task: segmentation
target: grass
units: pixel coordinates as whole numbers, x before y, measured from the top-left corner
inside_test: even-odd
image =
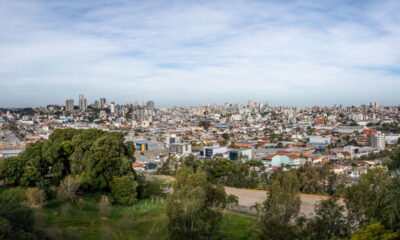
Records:
[[[165,214],[165,206],[162,199],[158,200],[147,199],[137,201],[133,206],[123,206],[117,205],[112,207],[112,212],[108,218],[102,218],[99,213],[98,205],[99,199],[92,196],[83,198],[85,202],[84,208],[79,209],[75,203],[64,203],[58,200],[51,200],[46,206],[41,209],[35,209],[35,227],[43,232],[48,237],[52,239],[69,239],[78,240],[83,239],[87,240],[104,239],[120,239],[149,240],[155,239],[160,240],[168,239],[167,224],[167,218]],[[241,240],[248,239],[257,239],[257,229],[255,219],[244,215],[239,215],[231,213],[224,213],[220,228],[220,233],[217,239]],[[23,203],[25,188],[12,188],[0,191],[0,197],[13,196]]]
[[[67,214],[63,213],[63,206],[58,202],[51,203],[38,213],[44,213],[44,223],[40,228],[50,237],[56,239],[72,239],[76,240],[81,239],[125,239],[150,240],[155,239],[159,240],[168,239],[167,228],[167,218],[165,214],[165,206],[161,200],[140,200],[132,206],[114,206],[110,217],[106,219],[100,217],[98,213],[97,201],[90,199],[85,199],[86,205],[81,211],[73,204]],[[257,230],[254,218],[229,213],[224,213],[220,230],[220,235],[221,239],[235,239],[239,240],[250,239],[256,239]]]

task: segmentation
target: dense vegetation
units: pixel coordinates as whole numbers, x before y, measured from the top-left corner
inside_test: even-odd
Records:
[[[7,184],[18,186],[38,187],[48,193],[52,186],[58,186],[67,176],[71,176],[80,181],[80,189],[87,192],[102,192],[109,193],[113,188],[120,188],[121,180],[130,185],[129,181],[134,181],[134,174],[131,164],[133,161],[134,148],[132,142],[124,143],[123,135],[115,132],[107,132],[92,129],[86,130],[65,129],[53,131],[48,140],[36,142],[27,146],[26,150],[18,156],[4,159],[1,164],[1,177]]]
[[[69,207],[65,207],[65,203],[57,199],[49,200],[47,204],[41,209],[31,209],[24,206],[25,196],[25,188],[9,188],[0,190],[0,199],[7,198],[16,203],[28,213],[29,218],[25,217],[22,210],[20,217],[24,217],[25,222],[23,226],[29,226],[28,230],[32,240],[53,239],[95,240],[100,239],[119,240],[150,240],[154,239],[163,240],[169,239],[165,202],[162,198],[144,199],[138,200],[135,204],[130,206],[118,205],[113,205],[107,218],[104,218],[100,209],[100,197],[91,195],[84,197],[78,197],[84,202],[84,206],[78,205],[78,200],[69,204]],[[248,216],[224,213],[220,221],[218,237],[212,239],[233,239],[240,240],[257,239],[257,229],[255,219]],[[0,239],[10,240],[29,239],[19,235],[13,230],[12,235],[0,235]],[[0,233],[3,233],[0,228]]]
[[[207,175],[208,180],[214,184],[221,184],[225,186],[241,188],[260,189],[264,190],[273,180],[279,171],[276,171],[271,175],[262,172],[265,168],[262,162],[254,160],[244,161],[233,161],[217,156],[210,160],[202,161],[196,160],[192,155],[178,160],[170,157],[158,172],[161,174],[174,175],[179,166],[183,166],[193,170],[202,169]],[[308,194],[318,194],[333,195],[344,187],[350,181],[344,176],[334,174],[331,170],[331,165],[328,164],[319,166],[314,166],[310,163],[306,163],[297,169],[292,169],[299,183],[300,192]]]

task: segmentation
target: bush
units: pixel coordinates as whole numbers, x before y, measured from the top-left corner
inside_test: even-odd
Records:
[[[40,189],[36,188],[28,188],[26,191],[26,196],[28,205],[35,208],[41,208],[44,204],[45,206],[46,199],[46,195],[44,191]]]
[[[131,175],[125,175],[127,176],[117,177],[113,177],[113,180],[111,184],[111,193],[114,200],[116,202],[123,205],[129,205],[133,204],[136,199],[136,192],[137,184],[134,180],[134,177]]]
[[[86,203],[84,199],[80,198],[79,199],[76,204],[79,209],[81,210],[85,207]]]
[[[68,215],[69,212],[71,208],[71,206],[70,202],[68,202],[64,203],[61,207],[61,214],[65,216]]]
[[[99,205],[99,210],[100,216],[104,218],[108,218],[110,216],[112,209],[112,207],[109,198],[106,196],[104,194],[101,198]]]
[[[164,195],[164,189],[163,191],[164,185],[161,181],[157,180],[152,180],[150,181],[144,180],[140,182],[139,183],[137,190],[137,197],[141,199],[151,198]]]
[[[76,194],[80,186],[80,181],[77,179],[71,176],[66,176],[68,177],[64,178],[60,185],[58,189],[57,195],[59,199],[63,200],[67,200],[68,199],[72,201],[74,201],[76,197]]]

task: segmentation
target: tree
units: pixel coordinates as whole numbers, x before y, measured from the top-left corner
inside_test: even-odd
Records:
[[[28,204],[29,205],[32,207],[34,207],[41,208],[45,203],[46,199],[46,195],[44,191],[40,189],[36,188],[28,188],[26,191],[26,196]]]
[[[137,178],[137,184],[138,182],[137,191],[137,198],[143,199],[148,198],[153,198],[159,196],[163,196],[164,194],[164,185],[165,185],[161,180],[155,179],[148,180],[144,175],[138,175]]]
[[[394,173],[393,175],[385,186],[379,198],[379,203],[380,217],[383,223],[388,227],[393,230],[400,229],[400,176],[398,173]]]
[[[347,221],[345,210],[344,206],[337,202],[337,199],[333,198],[328,198],[330,199],[320,201],[315,208],[316,216],[308,222],[307,226],[308,238],[318,240],[342,239],[346,239],[350,234],[350,226]]]
[[[174,191],[167,200],[166,212],[168,219],[168,228],[170,239],[186,239],[190,240],[203,239],[208,239],[215,234],[218,230],[222,216],[222,214],[214,208],[224,208],[226,196],[223,186],[216,186],[207,181],[207,178],[205,174],[199,170],[194,173],[190,169],[182,168],[177,171],[176,180],[174,184]]]
[[[390,157],[391,161],[388,165],[389,169],[392,170],[399,170],[400,168],[400,147],[397,147],[397,148],[393,150]],[[400,137],[399,140],[400,142]]]
[[[321,167],[316,167],[311,164],[312,163],[307,162],[307,163],[303,165],[296,171],[300,184],[300,191],[303,193],[313,194],[318,193],[323,193],[324,191],[324,187],[323,183],[326,178],[328,178],[329,172],[329,168],[325,165]]]
[[[348,211],[348,215],[354,224],[360,226],[367,222],[378,215],[378,199],[383,187],[388,179],[388,175],[385,169],[381,168],[374,168],[376,169],[371,169],[365,174],[361,175],[359,182],[348,187],[344,189],[343,195],[345,204]]]
[[[6,183],[14,185],[19,185],[23,174],[24,162],[20,158],[16,157],[10,157],[3,160],[4,161],[3,165],[2,176],[4,179]]]
[[[100,216],[104,218],[108,218],[110,215],[112,210],[112,206],[110,201],[108,197],[104,195],[102,195],[102,196],[99,203],[99,212]]]
[[[228,141],[230,139],[230,135],[228,133],[224,133],[223,132],[222,137],[225,141]]]
[[[199,126],[204,128],[205,130],[209,130],[208,129],[211,124],[209,121],[203,121],[205,120],[199,122]]]
[[[76,197],[77,192],[80,186],[80,180],[72,176],[67,176],[61,183],[58,189],[57,194],[58,198],[64,200],[68,199],[72,201],[74,201]]]
[[[267,188],[267,198],[263,204],[263,210],[260,219],[261,229],[263,234],[261,238],[267,239],[280,240],[291,239],[294,237],[295,231],[294,227],[290,223],[299,215],[301,201],[299,195],[299,183],[295,173],[292,171],[282,172],[278,173],[274,180]]]
[[[250,210],[254,209],[256,212],[256,217],[258,221],[260,218],[260,214],[263,209],[262,207],[264,206],[260,203],[258,202],[257,201],[254,205],[250,206]]]
[[[89,187],[95,189],[106,191],[110,191],[110,186],[114,176],[123,176],[129,174],[133,174],[133,170],[129,158],[126,154],[126,149],[123,140],[122,134],[118,133],[105,133],[94,142],[84,160],[88,165],[83,174],[83,183]]]
[[[31,240],[42,239],[35,235],[33,225],[34,227],[34,222],[33,211],[29,208],[20,204],[20,201],[15,194],[9,196],[7,195],[0,196],[0,239],[14,240],[18,240],[22,239]]]
[[[372,223],[366,227],[355,232],[351,238],[351,240],[395,240],[400,238],[400,233],[398,232],[394,233],[389,230],[385,229],[383,225],[379,223]]]
[[[118,177],[114,177],[111,186],[111,192],[112,196],[114,199],[114,201],[122,205],[130,205],[134,203],[136,199],[136,192],[137,184],[134,179],[134,175],[124,175],[126,176]]]
[[[226,202],[225,200],[226,206],[229,210],[230,209],[234,206],[237,206],[238,204],[238,197],[236,195],[230,194],[226,196]]]
[[[131,164],[134,160],[134,148],[131,142],[124,142],[123,133],[109,132],[91,129],[87,130],[65,129],[57,129],[50,135],[48,140],[42,142],[40,141],[28,145],[24,152],[20,153],[17,157],[8,158],[1,163],[1,177],[8,184],[19,185],[31,187],[38,187],[42,189],[47,193],[51,185],[58,186],[62,180],[69,176],[75,176],[82,180],[82,189],[86,190],[108,192],[110,191],[110,185],[114,176],[120,177],[129,174],[134,174]]]

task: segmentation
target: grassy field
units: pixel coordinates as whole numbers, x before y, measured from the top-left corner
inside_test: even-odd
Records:
[[[132,206],[113,206],[111,214],[108,218],[102,218],[99,213],[98,204],[99,200],[95,197],[84,197],[85,205],[80,210],[75,204],[63,203],[57,200],[52,200],[44,208],[35,210],[35,222],[36,228],[40,229],[45,235],[52,239],[71,239],[78,240],[83,239],[87,240],[96,239],[126,239],[149,240],[156,239],[158,240],[167,239],[167,218],[165,214],[165,206],[162,200],[140,200]],[[250,217],[229,213],[224,213],[219,235],[215,239],[257,239],[256,221]],[[23,188],[4,190],[0,194],[4,195],[11,194],[18,195],[18,200],[23,201]]]

